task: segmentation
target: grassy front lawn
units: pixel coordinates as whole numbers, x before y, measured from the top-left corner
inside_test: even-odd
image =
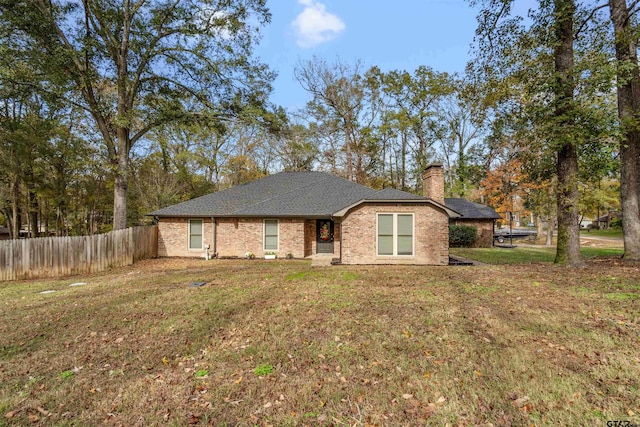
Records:
[[[573,271],[549,264],[469,267],[338,266],[314,269],[305,261],[164,260],[145,261],[127,268],[65,280],[0,283],[0,425],[174,425],[301,426],[532,425],[606,425],[607,419],[640,423],[639,359],[640,293],[638,268],[601,260],[588,261],[588,268]],[[192,281],[207,281],[204,287],[188,287]],[[75,281],[88,284],[70,287]]]
[[[542,246],[519,246],[515,248],[502,248],[498,247],[488,248],[450,248],[450,254],[456,255],[475,260],[485,263],[498,265],[505,264],[554,263],[556,249]],[[584,258],[588,259],[600,257],[619,257],[623,255],[623,249],[615,248],[604,248],[584,247],[580,249]]]
[[[581,229],[581,234],[586,237],[593,236],[605,237],[610,238],[622,238],[623,234],[622,229],[607,229],[595,230],[597,229],[589,230]]]

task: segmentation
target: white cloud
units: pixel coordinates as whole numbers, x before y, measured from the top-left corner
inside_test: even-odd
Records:
[[[311,48],[330,40],[334,38],[345,29],[345,24],[337,15],[327,12],[324,4],[310,0],[298,0],[298,3],[304,6],[304,9],[291,24],[294,28],[296,32],[298,46],[305,48]]]

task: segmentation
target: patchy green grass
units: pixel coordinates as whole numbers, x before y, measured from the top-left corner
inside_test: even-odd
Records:
[[[596,229],[591,230],[581,229],[581,235],[586,236],[584,237],[594,236],[610,238],[623,239],[623,232],[621,228],[614,228],[612,229],[606,229],[594,230]]]
[[[556,249],[542,246],[518,246],[514,248],[503,248],[499,247],[487,248],[450,248],[451,254],[460,256],[489,264],[519,264],[542,263],[554,263]],[[581,252],[585,259],[601,257],[621,257],[624,249],[616,248],[582,247]]]
[[[0,283],[0,425],[135,425],[143,420],[146,425],[286,426],[545,425],[606,425],[607,419],[640,423],[640,359],[638,353],[640,326],[640,269],[614,259],[589,259],[587,268],[575,271],[548,264],[469,267],[366,266],[312,269],[307,261],[152,260],[110,272],[65,280]],[[200,289],[187,286],[197,279],[208,283]],[[84,287],[68,287],[76,281],[88,282]],[[48,288],[58,290],[50,295],[37,293]]]

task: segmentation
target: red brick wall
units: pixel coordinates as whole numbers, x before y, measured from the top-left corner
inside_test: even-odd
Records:
[[[347,264],[413,264],[448,265],[448,218],[447,214],[431,205],[419,204],[411,205],[401,204],[397,205],[383,204],[362,204],[349,212],[342,220],[342,263]],[[393,257],[377,255],[377,232],[376,228],[377,218],[377,213],[414,213],[414,255]]]
[[[263,243],[264,230],[263,219],[255,218],[216,218],[216,250],[219,257],[243,257],[245,253],[249,251],[254,253],[256,257],[264,256]],[[204,250],[188,250],[188,219],[176,218],[161,218],[158,225],[159,229],[159,256],[195,257],[204,255]],[[301,219],[279,219],[279,248],[274,252],[280,257],[285,257],[287,253],[291,253],[295,258],[301,258],[305,256],[305,221]],[[211,219],[204,219],[204,244],[210,244],[213,250]]]
[[[183,257],[203,257],[205,253],[205,249],[191,250],[188,249],[188,230],[189,218],[161,218],[158,224],[158,256]],[[207,244],[211,245],[212,241],[212,236],[211,219],[203,218],[203,247]],[[192,218],[196,220],[201,218]]]
[[[308,219],[305,222],[305,235],[304,256],[306,257],[316,253],[316,220]]]
[[[444,205],[444,170],[442,164],[432,164],[427,167],[423,173],[422,177],[423,179],[423,194],[426,198],[430,198]]]
[[[452,225],[465,225],[472,226],[476,227],[477,231],[477,239],[473,247],[479,248],[486,247],[492,247],[493,239],[493,220],[463,220],[457,219],[452,221]]]

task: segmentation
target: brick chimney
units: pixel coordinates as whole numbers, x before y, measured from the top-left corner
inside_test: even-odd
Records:
[[[442,204],[444,204],[444,169],[442,163],[431,163],[424,171],[422,175],[423,180],[424,196]]]

